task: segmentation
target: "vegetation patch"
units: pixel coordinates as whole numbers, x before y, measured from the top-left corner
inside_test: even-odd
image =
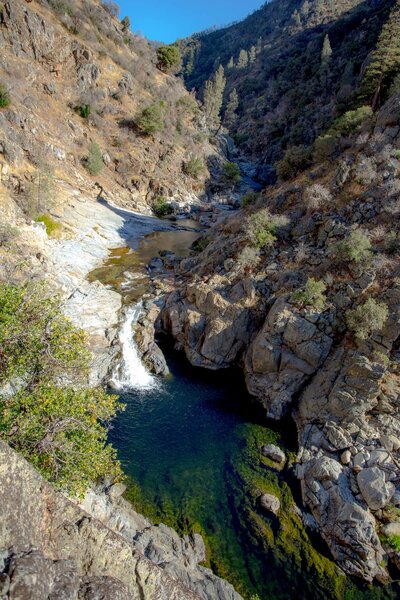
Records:
[[[153,201],[152,205],[152,209],[155,215],[159,217],[168,216],[166,215],[172,214],[173,210],[171,206],[167,201],[165,197],[161,196],[159,196]]]
[[[369,298],[366,302],[358,306],[354,309],[347,311],[346,316],[346,322],[349,330],[353,332],[357,338],[364,340],[369,338],[374,333],[382,330],[388,318],[389,314],[387,305],[383,302],[378,301],[373,298]]]
[[[57,488],[74,495],[82,496],[90,484],[102,477],[121,478],[121,471],[114,449],[106,443],[107,426],[120,407],[115,396],[108,395],[101,389],[88,389],[86,384],[90,361],[90,353],[86,346],[84,333],[76,328],[60,311],[61,301],[42,284],[21,287],[7,284],[0,284],[0,387],[1,391],[0,416],[0,437],[32,463],[37,470]]]
[[[46,232],[49,237],[57,237],[58,234],[60,234],[62,228],[60,223],[51,218],[49,215],[41,215],[36,219],[36,223],[37,222],[45,223],[44,224],[46,228]]]
[[[89,173],[93,176],[98,175],[102,171],[104,164],[101,150],[97,143],[94,142],[90,144],[88,154],[86,161],[86,167]]]
[[[9,94],[6,88],[3,84],[0,84],[0,109],[2,109],[6,108],[10,105],[11,101]]]
[[[313,278],[308,278],[307,282],[301,289],[294,292],[292,296],[294,303],[301,307],[309,306],[319,311],[323,310],[326,302],[326,298],[324,294],[326,290],[326,284],[322,281],[318,281]]]
[[[155,133],[160,132],[164,129],[164,123],[162,107],[159,103],[153,103],[153,104],[143,109],[139,115],[137,120],[137,124],[140,130],[146,135],[151,135]]]

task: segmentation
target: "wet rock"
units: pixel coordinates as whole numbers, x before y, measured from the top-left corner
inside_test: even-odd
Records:
[[[395,490],[394,484],[385,481],[385,473],[377,467],[370,467],[359,472],[357,476],[357,482],[363,497],[369,507],[373,510],[378,510],[384,508],[390,502]]]
[[[260,498],[260,504],[263,509],[274,514],[275,515],[277,515],[280,509],[280,503],[279,499],[275,496],[271,494],[263,494]]]

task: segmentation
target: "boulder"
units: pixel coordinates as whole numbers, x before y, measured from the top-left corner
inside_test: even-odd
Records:
[[[261,452],[264,456],[270,459],[275,462],[280,463],[281,463],[285,462],[286,458],[286,456],[284,452],[277,446],[272,444],[269,444],[262,447]]]
[[[280,509],[280,503],[279,499],[275,496],[271,494],[265,493],[267,494],[263,494],[260,498],[260,504],[263,509],[274,514],[275,515],[277,515]]]
[[[368,506],[372,510],[378,510],[384,508],[390,501],[395,491],[394,485],[390,482],[385,482],[385,473],[379,467],[370,467],[359,472],[357,476],[357,482],[362,495]]]

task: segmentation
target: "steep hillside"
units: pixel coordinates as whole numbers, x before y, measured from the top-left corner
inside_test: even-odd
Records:
[[[36,198],[30,198],[28,188],[35,185],[35,165],[54,172],[57,177],[96,196],[100,185],[109,197],[132,208],[149,212],[152,205],[163,197],[187,203],[202,193],[207,172],[205,167],[198,180],[184,173],[184,164],[192,156],[198,157],[204,165],[211,150],[198,128],[199,114],[197,105],[177,78],[161,72],[156,66],[156,53],[146,40],[135,35],[98,1],[74,0],[67,3],[50,0],[15,0],[0,4],[0,83],[10,103],[0,111],[0,160],[7,164],[14,177],[2,178],[29,217],[50,210],[56,199],[42,197],[38,207],[32,205]],[[150,106],[150,113],[143,113]]]
[[[227,80],[224,103],[226,108],[232,90],[237,89],[239,101],[236,119],[226,124],[242,150],[259,162],[258,177],[267,182],[274,181],[273,165],[281,158],[288,147],[295,145],[308,146],[335,116],[350,108],[370,52],[374,48],[382,26],[394,1],[373,0],[341,0],[337,2],[327,2],[319,0],[273,0],[240,23],[208,34],[195,36],[179,43],[184,56],[184,76],[189,90],[195,88],[201,98],[204,85],[220,65],[224,67]]]

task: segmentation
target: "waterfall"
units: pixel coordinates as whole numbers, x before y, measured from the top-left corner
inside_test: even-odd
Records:
[[[151,375],[142,362],[134,340],[133,332],[132,328],[139,318],[142,308],[141,302],[126,309],[125,318],[119,336],[122,352],[122,359],[115,371],[112,383],[116,390],[124,390],[148,390],[157,386],[157,381],[155,377]]]

